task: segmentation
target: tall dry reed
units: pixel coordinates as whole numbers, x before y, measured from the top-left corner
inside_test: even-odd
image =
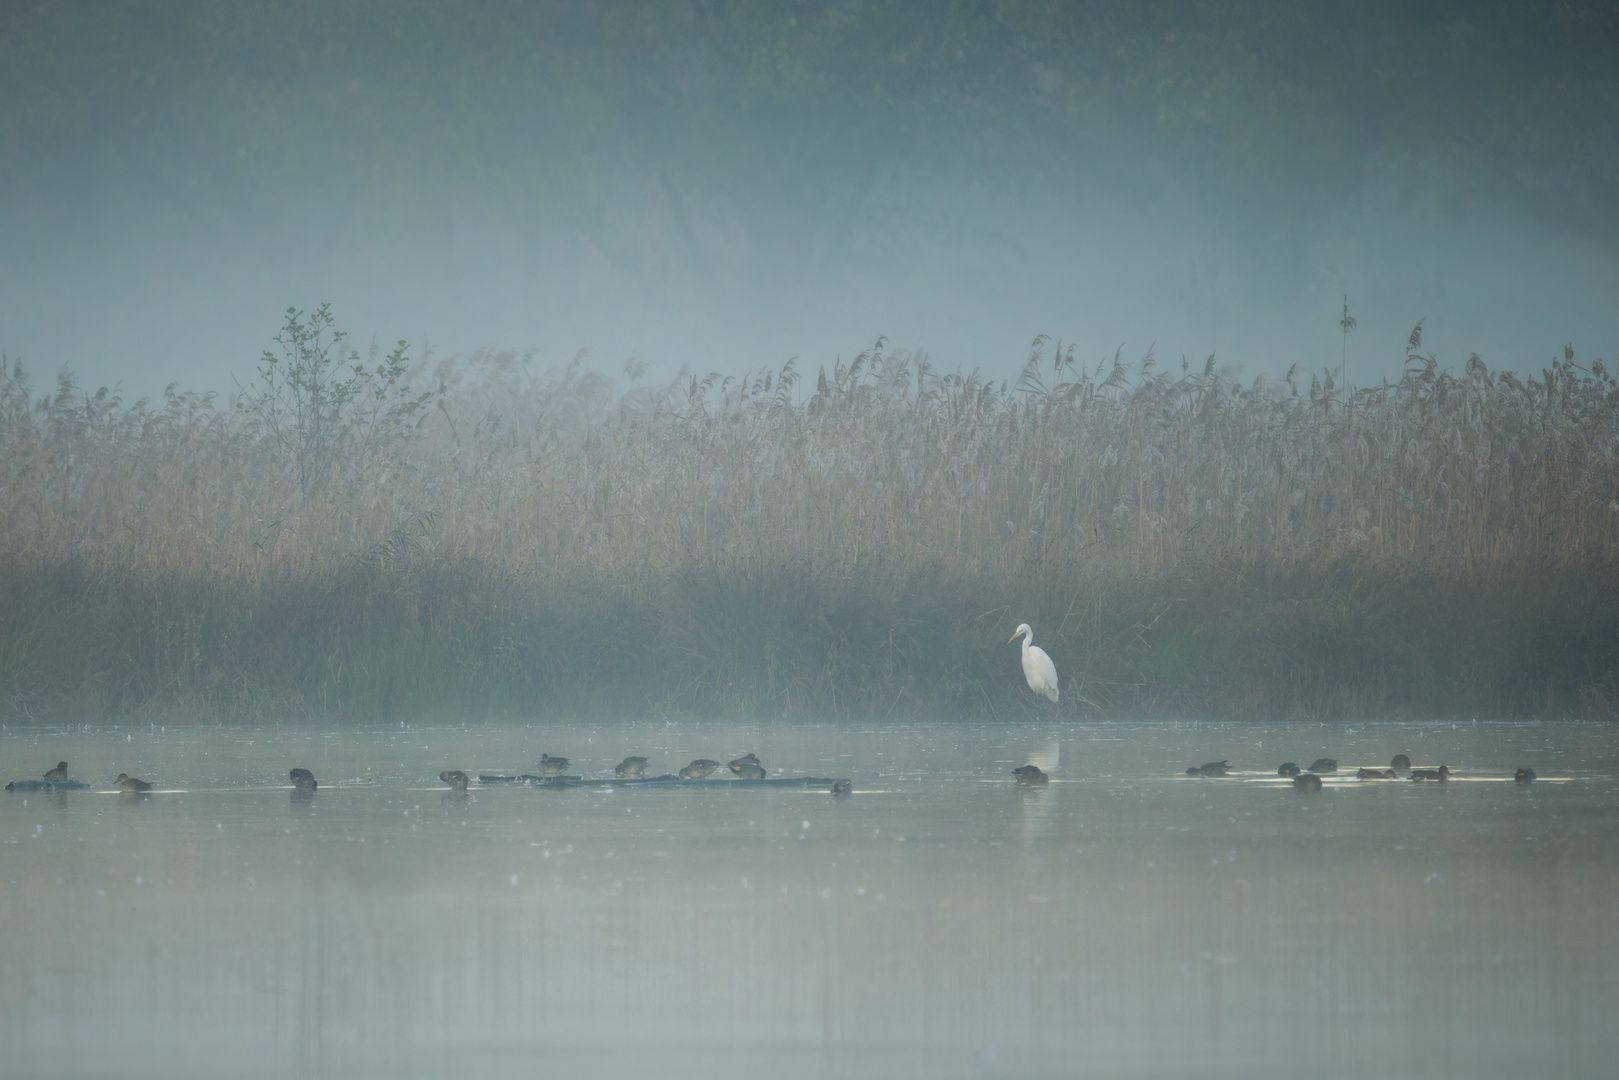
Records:
[[[1527,569],[1607,566],[1619,545],[1619,386],[1599,361],[1585,368],[1569,352],[1530,379],[1488,370],[1475,356],[1455,375],[1422,351],[1417,329],[1399,382],[1343,394],[1330,376],[1240,382],[1216,365],[1080,364],[1073,352],[1039,338],[1015,385],[933,370],[923,355],[878,347],[803,384],[794,365],[745,379],[713,375],[624,391],[578,365],[548,375],[505,353],[438,365],[404,436],[360,457],[333,456],[312,484],[307,466],[238,402],[176,391],[128,406],[107,390],[87,394],[64,375],[51,395],[35,398],[20,363],[0,374],[0,554],[9,576],[67,574],[81,595],[138,578],[152,632],[192,642],[139,677],[103,657],[89,674],[42,679],[39,642],[54,632],[46,616],[0,618],[0,674],[17,700],[135,679],[141,703],[279,701],[369,714],[393,708],[420,665],[382,664],[370,691],[333,673],[345,663],[336,625],[402,622],[379,597],[438,580],[404,624],[457,608],[460,630],[422,631],[439,674],[478,707],[541,708],[569,685],[568,706],[836,709],[876,709],[891,696],[919,708],[996,708],[978,671],[1004,657],[973,651],[1022,617],[1098,657],[1112,634],[1150,644],[1176,624],[1171,609],[1206,582],[1274,578],[1307,566],[1468,584],[1522,581]],[[209,583],[228,592],[238,648],[259,658],[223,661],[149,608]],[[1108,685],[1133,686],[1131,706],[1150,704],[1161,657],[1100,672],[1073,658],[1077,701],[1107,705]],[[266,652],[303,655],[285,639],[335,638],[282,670],[307,670],[298,691],[279,689]],[[653,658],[605,668],[599,657],[643,621],[633,635]],[[303,618],[270,625],[264,612],[296,596]],[[1148,598],[1123,626],[1107,627],[1120,597]],[[314,629],[307,615],[342,594],[348,606]],[[1180,702],[1218,710],[1230,691],[1198,701],[1182,689]],[[637,682],[635,694],[614,696],[613,679]],[[597,651],[567,649],[600,631]],[[480,682],[466,671],[479,665],[501,669]],[[337,703],[311,686],[346,687]],[[202,609],[175,599],[183,621]]]

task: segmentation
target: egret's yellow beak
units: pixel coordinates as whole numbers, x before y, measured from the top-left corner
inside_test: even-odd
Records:
[[[1010,643],[1015,640],[1016,640],[1019,635],[1020,636],[1021,632],[1015,633],[1009,638],[1007,643]]]

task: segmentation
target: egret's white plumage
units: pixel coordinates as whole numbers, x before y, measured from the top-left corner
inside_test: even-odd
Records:
[[[1035,693],[1042,694],[1055,704],[1059,700],[1058,677],[1054,664],[1048,655],[1041,649],[1032,645],[1032,628],[1027,624],[1020,624],[1012,637],[1008,639],[1008,644],[1022,635],[1022,665],[1029,686]]]

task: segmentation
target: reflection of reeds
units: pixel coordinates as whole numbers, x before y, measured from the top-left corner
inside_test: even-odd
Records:
[[[617,394],[605,379],[576,371],[536,380],[506,356],[441,369],[445,391],[415,439],[360,464],[339,461],[305,499],[295,468],[236,413],[190,393],[126,407],[107,391],[86,396],[64,378],[53,395],[32,403],[20,365],[0,379],[0,691],[21,711],[58,699],[238,712],[279,706],[377,716],[453,705],[478,710],[646,708],[903,713],[1018,709],[1016,658],[987,646],[1016,621],[1032,621],[1075,690],[1072,709],[1346,711],[1454,705],[1475,711],[1577,711],[1607,700],[1613,653],[1591,654],[1619,550],[1619,387],[1598,362],[1585,369],[1569,353],[1530,380],[1490,372],[1474,357],[1454,376],[1413,348],[1401,382],[1355,393],[1352,428],[1319,381],[1239,384],[1212,363],[1175,373],[1106,363],[1091,371],[1041,339],[1015,387],[930,370],[922,356],[877,348],[800,391],[793,368],[751,379],[687,379],[660,391]],[[1567,677],[1494,671],[1491,690],[1462,687],[1481,659],[1435,659],[1462,649],[1509,658],[1531,631]],[[1414,622],[1448,639],[1410,638]]]

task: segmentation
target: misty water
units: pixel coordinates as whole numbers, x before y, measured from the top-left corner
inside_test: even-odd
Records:
[[[0,732],[2,779],[34,779],[63,757],[92,790],[0,796],[0,1075],[436,1075],[453,1066],[566,1069],[573,1076],[741,1074],[784,1076],[1264,1075],[1571,1076],[1606,1073],[1618,1048],[1619,781],[1612,724],[1403,724],[779,725],[660,723],[558,727],[105,726]],[[627,753],[648,756],[650,774],[755,751],[773,774],[853,778],[853,797],[778,788],[444,788],[439,771],[532,772],[541,752],[570,756],[574,774],[602,778]],[[1455,771],[1450,784],[1355,780],[1356,765],[1386,766],[1397,752]],[[1280,761],[1340,760],[1320,794],[1299,792],[1274,772]],[[1033,760],[1052,774],[1047,789],[1019,789],[1010,770]],[[321,788],[302,798],[285,781],[290,766],[313,769]],[[1184,768],[1224,757],[1234,772],[1223,780],[1187,777]],[[154,782],[150,796],[113,793],[119,771]],[[1533,785],[1514,784],[1516,766],[1536,769]]]

